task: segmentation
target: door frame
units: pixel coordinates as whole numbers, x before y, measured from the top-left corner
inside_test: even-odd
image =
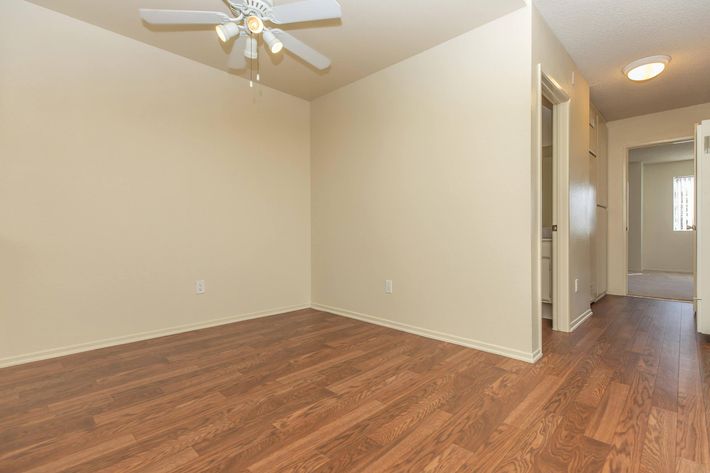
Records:
[[[569,179],[571,103],[569,95],[550,74],[544,71],[542,65],[538,63],[537,68],[535,94],[535,126],[533,138],[534,175],[533,196],[534,207],[533,218],[533,263],[533,324],[537,333],[537,346],[541,355],[542,339],[542,305],[541,288],[542,202],[542,96],[544,95],[553,105],[553,225],[557,225],[557,231],[552,233],[552,266],[553,270],[552,287],[552,315],[553,330],[569,331]]]
[[[623,217],[624,241],[622,246],[624,257],[622,263],[624,270],[624,296],[629,296],[628,287],[628,282],[629,264],[628,266],[629,250],[628,242],[629,234],[629,203],[630,199],[629,190],[629,155],[632,150],[637,149],[662,145],[671,144],[679,141],[696,140],[696,136],[685,136],[674,138],[628,145],[625,148],[623,170],[622,168],[623,190],[622,194],[623,202]],[[697,174],[697,156],[694,156],[695,168],[696,173],[695,177],[696,193],[696,227],[697,229],[698,197],[698,184],[699,180]],[[697,257],[697,247],[698,232],[695,230],[696,248],[696,259]],[[695,281],[697,277],[697,267],[693,275]],[[698,297],[694,293],[694,299]]]
[[[705,234],[702,224],[704,220],[704,197],[703,190],[705,175],[708,171],[702,158],[706,156],[710,157],[710,120],[706,120],[695,126],[694,138],[695,142],[695,152],[694,156],[695,166],[695,210],[696,214],[695,223],[696,227],[695,236],[695,283],[694,306],[696,317],[696,332],[710,334],[710,325],[703,311],[703,292],[707,292],[703,286],[703,279],[707,264],[703,259],[705,244],[704,240]]]

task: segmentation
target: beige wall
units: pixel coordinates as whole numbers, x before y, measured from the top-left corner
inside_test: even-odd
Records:
[[[608,255],[609,279],[609,293],[623,295],[627,294],[627,256],[626,213],[624,193],[626,192],[627,170],[626,162],[628,149],[638,146],[689,137],[694,135],[694,124],[710,117],[710,104],[699,105],[615,121],[608,123],[609,131],[609,251]]]
[[[541,64],[543,72],[554,79],[570,97],[570,133],[568,170],[561,166],[562,180],[568,174],[569,180],[569,286],[566,290],[568,301],[564,303],[569,309],[561,308],[561,312],[568,312],[568,317],[560,321],[560,328],[564,330],[589,312],[591,296],[591,247],[595,213],[595,195],[590,179],[589,153],[589,85],[562,45],[549,28],[535,8],[532,8],[532,42],[533,65]],[[574,286],[575,279],[579,280],[579,290],[575,293]],[[533,121],[537,116],[537,108],[533,107]]]
[[[629,202],[628,261],[629,271],[638,272],[643,271],[643,197],[643,177],[644,167],[642,163],[638,162],[634,163],[629,163],[629,174],[628,178],[629,192]]]
[[[541,212],[534,202],[541,180],[530,153],[541,144],[531,134],[537,127],[531,72],[539,61],[572,97],[570,157],[570,279],[580,278],[580,292],[568,291],[571,320],[588,310],[590,279],[589,247],[594,206],[587,159],[589,85],[531,5],[321,98],[310,104],[266,88],[254,91],[238,78],[17,0],[8,0],[0,24],[0,91],[13,90],[0,96],[0,203],[1,313],[3,327],[0,359],[139,336],[308,305],[310,300],[330,310],[528,360],[540,353],[540,330],[532,291],[538,290],[539,230],[533,223]],[[206,279],[208,294],[194,296],[194,279]],[[394,294],[384,295],[384,279],[394,280]],[[36,25],[36,35],[25,35],[26,24]]]
[[[693,269],[693,246],[694,232],[673,232],[673,178],[677,176],[686,176],[694,174],[694,164],[692,160],[675,162],[644,164],[643,181],[643,269],[650,270],[692,273]]]
[[[530,78],[530,12],[526,7],[321,98],[312,103],[312,199],[313,303],[330,309],[433,335],[522,358],[532,357],[531,279]],[[385,279],[393,280],[394,294],[384,294]]]
[[[0,363],[16,362],[22,355],[189,325],[200,325],[218,319],[308,305],[310,293],[309,103],[269,89],[250,90],[247,81],[19,0],[4,0],[0,17],[0,262]],[[207,294],[194,295],[194,280],[206,279]]]

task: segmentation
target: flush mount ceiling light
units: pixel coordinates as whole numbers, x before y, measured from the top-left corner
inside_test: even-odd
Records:
[[[640,59],[628,64],[623,70],[624,73],[630,80],[638,82],[649,80],[661,74],[666,68],[672,57],[665,55],[658,55]]]

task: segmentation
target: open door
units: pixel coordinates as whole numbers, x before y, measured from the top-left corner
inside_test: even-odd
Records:
[[[710,182],[710,120],[706,120],[696,126],[695,143],[696,199],[696,216],[695,223],[697,231],[695,233],[695,294],[694,303],[697,319],[697,328],[699,332],[710,335],[710,314],[704,314],[703,298],[710,298],[710,231],[705,230],[704,225],[710,225],[710,186],[705,185]]]

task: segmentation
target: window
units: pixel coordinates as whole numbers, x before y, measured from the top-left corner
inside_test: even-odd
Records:
[[[695,203],[694,196],[694,176],[682,176],[673,178],[673,231],[690,231],[694,223],[695,210],[694,207]]]

